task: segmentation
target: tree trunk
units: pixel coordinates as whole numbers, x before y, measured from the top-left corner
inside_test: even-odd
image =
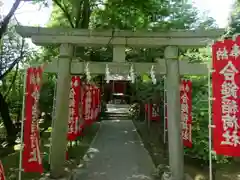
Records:
[[[84,0],[83,8],[82,13],[82,17],[81,28],[88,29],[89,25],[91,12],[90,8],[90,4],[89,0]]]
[[[15,143],[16,136],[16,132],[15,127],[12,121],[10,116],[9,111],[8,105],[4,98],[2,94],[0,92],[0,113],[2,117],[4,125],[6,129],[7,135],[7,140],[10,146],[11,145]],[[15,0],[9,12],[0,23],[0,39],[1,41],[4,34],[7,30],[8,25],[12,17],[19,6],[21,1],[22,0]],[[11,64],[10,67],[4,74],[0,73],[1,79],[2,80],[5,75],[11,70],[11,66],[12,68],[16,65]]]
[[[3,97],[3,96],[0,92],[0,111],[3,121],[4,125],[6,129],[7,135],[7,140],[9,144],[9,145],[13,145],[15,143],[16,137],[16,130],[14,125],[11,119],[9,112],[8,104],[7,103]]]

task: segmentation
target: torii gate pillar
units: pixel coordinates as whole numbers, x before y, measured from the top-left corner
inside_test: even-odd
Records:
[[[181,125],[180,102],[180,95],[179,91],[180,87],[180,77],[179,68],[178,51],[178,47],[173,46],[169,46],[165,48],[164,54],[166,61],[166,79],[167,99],[167,103],[168,109],[167,113],[168,121],[168,137],[169,155],[169,162],[170,168],[172,175],[172,180],[184,180],[184,164],[183,143],[181,133]]]
[[[62,176],[64,172],[64,163],[66,159],[67,140],[66,136],[68,129],[69,102],[70,84],[70,73],[71,61],[73,49],[72,45],[68,44],[62,44],[60,47],[60,54],[58,60],[57,82],[56,103],[56,108],[55,119],[53,119],[53,129],[51,137],[52,137],[51,141],[52,145],[51,146],[50,167],[51,173],[51,177],[56,178],[58,178]]]

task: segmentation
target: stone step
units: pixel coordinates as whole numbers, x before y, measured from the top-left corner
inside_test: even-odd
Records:
[[[129,114],[127,113],[105,113],[105,115],[100,118],[103,120],[128,120],[129,118]]]
[[[131,118],[127,117],[102,117],[101,120],[119,120],[117,119],[122,120],[127,120]]]
[[[117,113],[119,114],[113,113],[106,113],[105,115],[109,117],[127,117],[130,115],[127,113]]]

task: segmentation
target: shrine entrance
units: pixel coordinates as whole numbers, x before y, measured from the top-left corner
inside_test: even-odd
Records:
[[[109,81],[109,83],[105,83],[104,86],[105,86],[104,91],[107,95],[108,96],[107,100],[107,104],[130,104],[130,97],[131,93],[130,89],[131,87],[130,85],[131,81],[129,77],[125,75],[121,75],[117,74],[119,75],[111,75]]]
[[[58,58],[53,60],[45,68],[45,72],[57,73],[58,77],[56,99],[56,117],[53,128],[52,135],[51,162],[51,171],[52,177],[58,178],[63,174],[67,141],[66,135],[68,130],[68,107],[70,84],[70,75],[75,75],[86,74],[88,78],[92,74],[118,74],[131,75],[131,80],[134,80],[136,75],[140,75],[146,73],[150,74],[154,84],[157,81],[155,75],[166,75],[166,89],[168,112],[168,138],[169,164],[172,176],[172,180],[185,180],[184,167],[184,157],[181,130],[180,97],[179,89],[180,87],[180,75],[208,75],[208,69],[206,64],[190,63],[191,59],[180,60],[179,54],[181,49],[195,47],[204,47],[209,44],[212,40],[216,39],[224,33],[224,29],[203,30],[185,31],[151,32],[113,31],[97,31],[82,29],[62,29],[31,27],[17,26],[16,31],[23,37],[30,37],[35,44],[39,45],[60,44],[60,53]],[[73,49],[74,45],[86,47],[99,46],[104,46],[107,44],[113,47],[113,62],[88,62],[73,57]],[[164,48],[164,52],[151,63],[131,62],[126,62],[126,57],[125,52],[127,47],[139,47],[148,48],[146,47],[156,48],[160,47]],[[112,80],[107,78],[106,81]]]

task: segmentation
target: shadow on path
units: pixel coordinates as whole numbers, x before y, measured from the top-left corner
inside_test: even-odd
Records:
[[[91,160],[87,163],[86,167],[77,169],[77,179],[82,180],[152,180],[151,175],[154,169],[153,163],[149,155],[145,149],[144,150],[143,144],[140,140],[132,121],[111,121],[102,121],[101,127],[90,149],[92,151],[88,153]]]

